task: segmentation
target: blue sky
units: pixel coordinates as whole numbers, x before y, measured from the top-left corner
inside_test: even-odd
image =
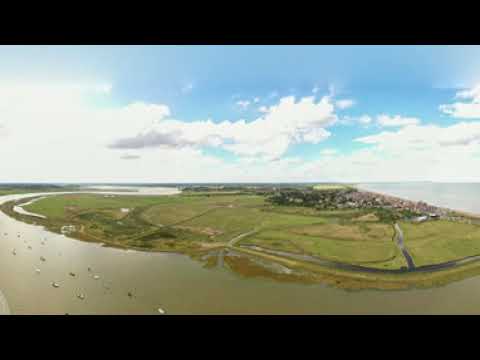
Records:
[[[191,179],[201,181],[287,181],[291,180],[330,181],[390,180],[390,176],[371,170],[385,165],[385,156],[398,160],[395,169],[415,161],[413,169],[391,173],[391,180],[475,180],[479,174],[468,170],[476,159],[477,104],[476,89],[480,83],[480,47],[470,46],[63,46],[1,46],[0,51],[0,74],[3,98],[0,102],[0,144],[19,144],[26,140],[22,129],[41,123],[40,131],[52,128],[61,143],[68,138],[62,159],[53,148],[39,155],[36,162],[21,169],[12,163],[9,172],[0,181],[52,181],[59,177],[67,181],[178,181]],[[57,170],[59,165],[69,167],[73,158],[80,162],[89,140],[98,157],[98,163],[67,175]],[[427,161],[440,153],[446,159],[459,158],[463,168],[454,176],[444,160]],[[428,132],[439,139],[424,148],[416,146]],[[39,161],[49,169],[50,176],[33,174]],[[148,169],[161,162],[169,174]],[[31,113],[14,106],[15,101],[29,106]],[[370,170],[355,165],[363,162],[371,164]],[[201,172],[197,166],[204,163],[210,170]],[[111,163],[109,173],[100,160]],[[463,148],[440,144],[463,143]],[[270,135],[260,136],[260,131],[269,131]],[[229,123],[224,128],[217,125],[225,121]],[[238,125],[243,120],[252,126]],[[27,147],[40,141],[26,142]],[[286,99],[293,97],[291,105]],[[457,136],[450,140],[444,137]]]

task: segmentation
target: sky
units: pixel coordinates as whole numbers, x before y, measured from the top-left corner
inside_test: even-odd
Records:
[[[480,46],[0,46],[0,182],[349,182],[412,181],[479,182],[480,176]]]

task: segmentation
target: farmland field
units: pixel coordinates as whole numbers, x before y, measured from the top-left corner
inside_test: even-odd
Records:
[[[46,197],[25,206],[25,210],[47,216],[42,222],[50,229],[58,232],[66,225],[75,225],[71,236],[90,241],[99,241],[110,245],[157,251],[172,251],[190,253],[228,245],[229,241],[245,234],[235,245],[240,246],[255,246],[268,249],[307,255],[329,260],[385,268],[398,268],[404,265],[403,259],[392,240],[394,231],[391,225],[380,222],[375,216],[364,209],[352,210],[320,211],[303,207],[273,206],[265,201],[263,196],[225,193],[212,196],[205,194],[166,196],[146,196],[75,194]]]
[[[148,251],[175,252],[189,255],[196,259],[205,259],[205,267],[216,263],[216,253],[226,250],[244,254],[249,260],[227,256],[225,263],[240,273],[250,274],[256,271],[261,275],[271,270],[259,269],[258,261],[278,266],[287,266],[302,274],[309,273],[308,279],[319,277],[324,281],[331,281],[338,286],[337,278],[342,277],[342,286],[349,287],[366,286],[403,288],[410,281],[433,281],[436,275],[411,274],[392,278],[390,273],[379,275],[352,272],[347,276],[344,270],[337,268],[335,264],[347,264],[375,270],[405,270],[408,264],[395,242],[396,233],[392,222],[381,215],[380,209],[364,208],[327,210],[296,205],[274,205],[264,195],[226,192],[220,193],[187,192],[179,195],[162,196],[85,194],[67,194],[37,198],[23,208],[29,212],[47,216],[42,219],[19,214],[13,211],[14,202],[7,202],[1,208],[10,215],[24,221],[41,225],[54,232],[62,233],[64,228],[70,229],[67,235],[85,241],[100,242],[107,246]],[[417,266],[440,263],[480,253],[480,230],[477,225],[440,220],[419,224],[406,221],[399,222],[405,236],[405,246],[410,252]],[[298,277],[283,274],[281,278],[290,279]],[[454,277],[455,271],[444,272]],[[358,279],[346,281],[346,277]]]
[[[440,263],[465,257],[480,254],[480,225],[439,220],[435,221],[416,224],[403,221],[400,225],[404,232],[406,240],[406,245],[411,252],[414,260],[417,266]]]

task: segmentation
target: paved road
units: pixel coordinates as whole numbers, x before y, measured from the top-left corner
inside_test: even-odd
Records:
[[[411,270],[415,269],[415,265],[412,257],[408,251],[404,244],[404,238],[403,233],[401,229],[398,224],[399,223],[395,223],[394,227],[396,232],[395,237],[395,241],[398,247],[407,261],[408,269]]]
[[[256,232],[258,230],[252,230],[252,231],[245,233],[243,233],[233,238],[228,242],[228,246],[234,246],[237,242],[243,238],[252,234]]]

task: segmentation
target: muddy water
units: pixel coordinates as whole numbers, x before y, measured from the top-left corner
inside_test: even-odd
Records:
[[[260,278],[245,278],[221,267],[204,268],[201,263],[181,255],[128,251],[103,247],[98,244],[87,243],[56,234],[50,233],[38,226],[21,223],[0,212],[0,289],[8,302],[12,314],[158,314],[158,308],[162,308],[168,314],[361,314],[417,313],[426,314],[480,313],[480,277],[469,279],[438,288],[423,290],[393,291],[348,291],[317,285],[286,283]],[[85,295],[84,301],[76,297],[80,293]],[[52,282],[58,283],[61,287],[53,288]]]

